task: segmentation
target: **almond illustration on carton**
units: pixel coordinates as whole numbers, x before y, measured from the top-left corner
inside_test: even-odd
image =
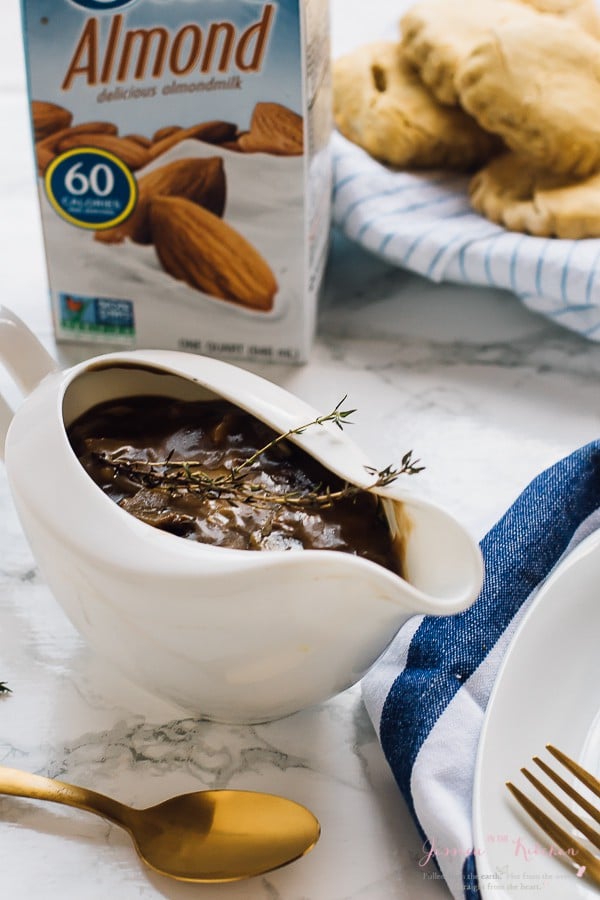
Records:
[[[56,155],[52,151],[38,145],[36,149],[36,157],[39,175],[43,175],[46,169]]]
[[[31,100],[31,108],[35,141],[38,141],[59,130],[67,127],[71,124],[73,116],[69,111],[58,105],[44,101]]]
[[[141,168],[150,161],[149,151],[135,142],[122,137],[109,134],[93,133],[79,133],[65,137],[58,143],[57,152],[63,153],[69,150],[84,147],[92,147],[110,152],[119,157],[132,171]]]
[[[279,104],[270,102],[256,103],[252,116],[249,133],[241,134],[237,140],[238,147],[245,152],[262,152],[274,155],[289,156],[302,155],[304,142],[303,135],[303,118],[288,108]]]
[[[165,126],[157,130],[153,135],[151,141],[153,143],[157,143],[161,141],[165,138],[169,137],[173,134],[182,130],[181,126],[175,125]]]
[[[188,128],[175,130],[154,143],[150,151],[152,158],[156,158],[182,141],[188,139],[194,139],[212,144],[218,144],[235,139],[237,132],[237,126],[232,123],[217,120],[205,122]]]
[[[107,122],[85,122],[74,126],[70,126],[59,130],[36,142],[35,148],[39,171],[42,174],[50,161],[57,152],[60,144],[63,139],[71,136],[83,134],[89,135],[96,134],[103,134],[116,135],[118,130],[114,124]]]
[[[208,158],[192,158],[175,161],[145,174],[138,180],[138,201],[133,214],[121,225],[106,231],[98,231],[95,236],[96,240],[105,243],[120,243],[127,237],[136,243],[145,244],[152,244],[152,233],[150,219],[150,204],[153,199],[160,196],[178,196],[199,204],[218,217],[223,216],[226,200],[226,181],[222,159],[218,156]]]
[[[133,142],[141,146],[146,149],[150,148],[152,141],[147,137],[143,135],[137,134],[128,134],[124,136],[125,139]]]
[[[177,279],[210,295],[256,310],[266,312],[272,309],[278,286],[272,270],[255,248],[240,234],[211,212],[185,199],[160,197],[150,201],[151,226],[156,251],[165,271]]]

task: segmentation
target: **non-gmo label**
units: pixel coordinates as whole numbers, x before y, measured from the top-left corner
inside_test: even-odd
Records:
[[[51,205],[62,218],[78,227],[95,230],[102,230],[116,226],[128,218],[135,207],[137,196],[137,184],[129,168],[114,154],[95,148],[79,148],[60,155],[50,164],[45,175],[45,187]]]
[[[60,293],[58,297],[59,305],[60,324],[63,329],[73,332],[84,333],[102,338],[133,338],[135,333],[133,303],[129,300],[112,298],[91,297],[67,293]]]

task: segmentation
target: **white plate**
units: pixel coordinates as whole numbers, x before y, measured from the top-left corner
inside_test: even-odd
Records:
[[[474,787],[474,840],[481,897],[512,898],[541,895],[548,900],[598,900],[599,894],[590,881],[576,877],[573,868],[547,853],[552,843],[518,806],[504,785],[510,779],[542,807],[544,802],[519,771],[523,765],[541,774],[531,759],[536,754],[554,763],[544,746],[552,742],[596,774],[600,773],[600,535],[597,531],[581,543],[554,572],[532,603],[508,649],[490,699],[479,746]],[[565,831],[574,830],[564,822]]]

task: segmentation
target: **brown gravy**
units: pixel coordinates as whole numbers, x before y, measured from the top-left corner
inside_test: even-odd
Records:
[[[341,551],[368,559],[400,574],[399,556],[377,498],[365,490],[325,508],[308,502],[299,506],[276,502],[262,503],[232,502],[232,496],[200,493],[160,479],[163,474],[173,471],[175,461],[197,462],[212,477],[227,473],[277,436],[267,425],[227,401],[186,402],[157,396],[135,396],[97,405],[78,418],[68,429],[69,440],[82,465],[97,485],[115,502],[136,517],[159,529],[196,541],[243,550],[318,549]],[[243,481],[269,493],[341,490],[344,483],[293,443],[285,441],[263,453],[247,471]],[[171,467],[147,465],[171,461]],[[116,464],[117,458],[127,458],[128,465]]]

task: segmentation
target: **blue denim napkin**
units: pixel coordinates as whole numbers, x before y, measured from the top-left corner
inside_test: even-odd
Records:
[[[486,570],[483,588],[475,604],[465,612],[449,617],[415,617],[400,631],[390,648],[363,681],[363,696],[386,757],[402,793],[423,836],[426,847],[457,848],[457,855],[438,855],[436,860],[454,897],[479,900],[473,848],[472,817],[472,791],[478,742],[489,697],[502,659],[523,616],[542,584],[565,555],[600,526],[600,440],[586,445],[536,477],[481,542]]]

